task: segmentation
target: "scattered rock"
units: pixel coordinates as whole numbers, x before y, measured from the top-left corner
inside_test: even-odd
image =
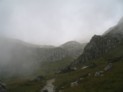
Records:
[[[42,92],[49,92],[47,91],[49,90],[46,89],[42,90]]]
[[[71,69],[72,71],[76,71],[77,69],[77,67],[72,67]]]
[[[69,66],[67,67],[63,69],[62,69],[60,73],[65,73],[73,71],[76,71],[78,69],[75,67],[71,67]]]
[[[76,82],[73,82],[69,85],[72,87],[78,86],[78,81],[74,81]]]
[[[88,73],[88,76],[91,76],[91,73]]]
[[[97,71],[99,72],[95,72],[95,77],[104,76],[103,72],[104,74],[104,71]]]
[[[32,80],[36,82],[44,80],[44,77],[42,76],[38,76],[34,79]]]
[[[109,63],[104,69],[104,71],[109,71],[112,67],[112,63]]]
[[[85,78],[81,78],[79,79],[80,81],[84,79]]]
[[[4,83],[0,82],[0,92],[7,92],[6,85]]]
[[[84,66],[80,69],[84,69],[88,68],[88,66]]]

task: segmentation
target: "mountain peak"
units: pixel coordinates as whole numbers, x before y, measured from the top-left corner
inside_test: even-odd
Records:
[[[87,43],[82,44],[78,42],[74,41],[70,41],[68,42],[67,42],[60,46],[62,48],[69,52],[71,56],[76,57],[77,57],[82,54],[84,48],[86,44]]]
[[[118,23],[119,24],[123,24],[123,16]]]
[[[67,42],[61,45],[62,48],[78,48],[82,46],[82,44],[76,41],[71,41]]]
[[[65,43],[61,46],[67,46],[74,45],[78,45],[79,44],[80,46],[80,43],[76,41],[70,41]]]

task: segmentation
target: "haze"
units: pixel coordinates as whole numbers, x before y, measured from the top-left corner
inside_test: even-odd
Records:
[[[3,35],[11,37],[36,44],[47,45],[59,45],[63,43],[71,40],[75,40],[81,42],[85,42],[89,40],[94,34],[100,34],[104,33],[107,29],[116,24],[122,16],[123,14],[123,4],[122,0],[0,0],[0,34]]]

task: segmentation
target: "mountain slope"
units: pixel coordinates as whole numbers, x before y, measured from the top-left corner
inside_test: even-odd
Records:
[[[57,90],[56,92],[60,91],[69,92],[122,92],[123,88],[122,89],[123,82],[123,78],[122,80],[123,74],[123,51],[123,20],[121,20],[117,25],[109,30],[105,34],[101,36],[97,35],[93,36],[89,43],[86,46],[83,53],[77,60],[72,63],[67,68],[70,72],[58,74],[56,77],[56,81],[55,83]],[[77,69],[73,71],[69,70],[72,66],[73,69],[73,67]]]
[[[56,76],[56,80],[55,84],[57,88],[57,92],[60,90],[64,91],[65,92],[122,92],[123,88],[122,86],[123,84],[123,52],[123,41],[121,44],[117,46],[117,48],[111,50],[104,55],[97,59],[93,60],[93,64],[94,62],[96,66],[94,67],[89,67],[85,69],[78,69],[75,71],[70,72],[66,73],[63,73]],[[109,64],[112,64],[112,67],[109,68],[109,70],[105,70],[106,68]],[[98,72],[102,72],[102,75],[101,73],[97,75]],[[73,83],[77,83],[76,85],[72,85]]]
[[[91,62],[88,61],[96,59],[102,56],[111,50],[117,48],[118,45],[121,44],[122,40],[123,42],[123,25],[121,22],[117,24],[117,25],[104,35],[100,36],[98,35],[93,36],[89,43],[88,43],[84,49],[84,51],[82,55],[74,62],[72,62],[74,63],[70,65],[72,66],[83,64],[87,64]]]

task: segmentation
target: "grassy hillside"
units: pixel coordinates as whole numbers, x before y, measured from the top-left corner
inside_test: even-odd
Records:
[[[7,84],[7,88],[8,92],[39,92],[44,85],[45,81],[41,81],[35,82],[37,81],[22,80],[17,80],[13,81],[9,81]]]
[[[95,67],[91,67],[84,69],[79,69],[76,71],[71,72],[57,75],[55,84],[57,88],[57,90],[64,90],[64,92],[122,92],[123,88],[122,86],[123,84],[123,44],[121,44],[117,49],[113,50],[110,52],[106,54],[102,57],[98,59],[93,61],[94,62],[96,66]],[[95,73],[99,71],[104,71],[104,69],[108,64],[109,60],[110,62],[111,60],[115,62],[112,63],[112,68],[109,70],[104,72],[102,76],[95,77]],[[70,86],[71,83],[76,81],[79,81],[77,85],[73,87]],[[121,58],[118,58],[119,57]]]
[[[52,75],[57,72],[69,65],[73,60],[73,58],[71,57],[67,57],[61,60],[50,62],[42,62],[42,63],[39,70],[38,69],[38,74],[41,74],[46,76],[49,75],[47,76]]]
[[[12,78],[5,81],[7,82],[5,82],[7,85],[8,92],[39,92],[44,85],[45,85],[46,81],[46,79],[48,79],[52,77],[57,72],[61,69],[65,67],[70,64],[73,59],[74,58],[69,57],[67,58],[66,58],[60,61],[48,62],[43,62],[43,63],[38,71],[39,72],[34,73],[36,74],[33,76],[30,76],[31,79],[27,78],[29,77],[20,78],[22,79],[18,78]],[[29,81],[36,78],[34,76],[38,76],[40,75],[45,75],[45,79],[44,79],[40,81]]]
[[[77,69],[77,71],[70,72],[66,73],[58,74],[54,74],[57,70],[61,68],[65,65],[69,64],[71,61],[70,57],[63,60],[59,63],[60,62],[45,63],[43,64],[42,69],[44,69],[46,75],[48,75],[47,77],[51,77],[49,75],[51,74],[54,76],[51,76],[56,78],[56,82],[54,83],[56,87],[56,92],[59,90],[63,90],[65,92],[122,92],[123,88],[122,86],[123,84],[123,61],[123,53],[122,48],[123,50],[123,44],[116,48],[118,49],[113,50],[102,57],[98,59],[93,61],[94,62],[96,66],[92,67],[89,67],[85,69]],[[6,82],[7,86],[9,92],[39,92],[40,90],[45,84],[46,79],[45,79],[42,81],[37,81],[23,80],[19,79],[13,81],[13,80]],[[110,70],[103,73],[103,76],[97,76],[96,78],[95,73],[98,71],[104,71],[104,67],[106,67],[109,61],[111,61],[112,60],[116,61],[112,63],[112,67]],[[71,83],[76,81],[79,81],[77,85],[73,87],[71,87]],[[39,71],[39,75],[40,74],[43,72]],[[122,58],[117,58],[120,57]]]
[[[43,72],[39,71],[38,74],[44,74],[49,76],[46,77],[51,77],[48,75],[53,75],[52,77],[54,77],[56,78],[56,82],[54,83],[56,87],[56,92],[59,90],[63,90],[65,92],[122,92],[123,88],[122,86],[123,84],[123,48],[123,44],[121,44],[118,48],[113,50],[102,57],[93,61],[92,61],[95,65],[96,66],[85,68],[87,69],[77,69],[76,71],[68,72],[69,73],[53,74],[58,70],[64,67],[70,63],[72,58],[67,58],[63,60],[60,62],[55,62],[49,63],[45,62],[42,66],[41,68]],[[9,92],[39,92],[40,90],[45,84],[46,79],[45,79],[41,81],[34,81],[17,79],[17,80],[12,81],[14,80],[8,81],[6,82],[7,86]],[[104,69],[108,64],[109,61],[113,61],[111,70],[105,71],[104,70]],[[95,73],[99,71],[104,71],[103,75],[97,76],[95,76]],[[71,88],[71,83],[77,81],[78,81],[78,84],[76,86],[72,87]]]

